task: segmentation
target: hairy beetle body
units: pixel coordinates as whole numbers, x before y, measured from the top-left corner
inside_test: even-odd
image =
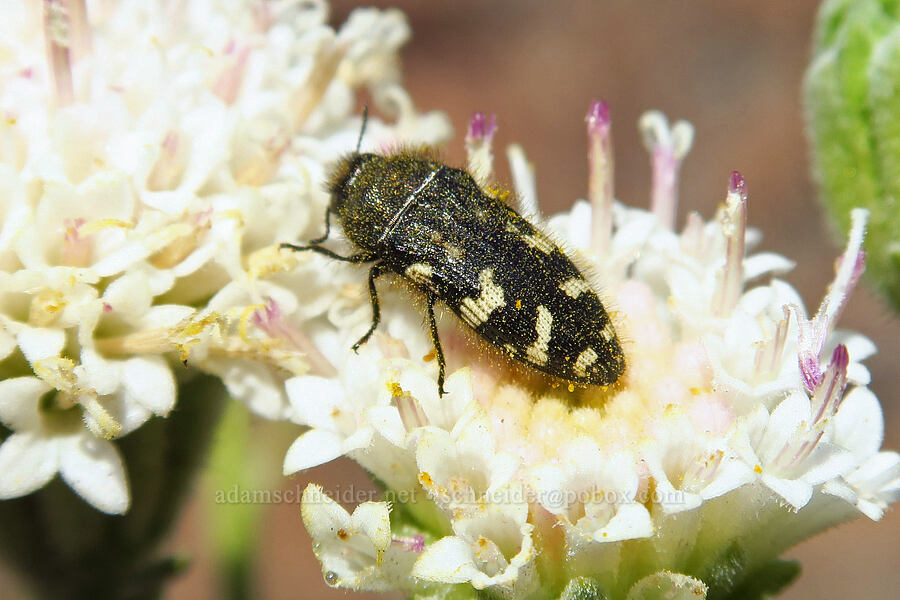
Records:
[[[354,262],[374,262],[368,279],[374,319],[371,328],[355,347],[367,340],[381,319],[374,280],[387,269],[405,278],[427,294],[431,331],[440,366],[439,384],[443,382],[444,363],[433,314],[434,301],[438,298],[481,337],[515,359],[555,377],[574,382],[597,385],[614,384],[625,370],[625,359],[610,317],[598,296],[576,266],[553,241],[504,202],[483,191],[466,171],[445,165],[423,152],[402,152],[383,156],[355,153],[339,161],[330,184],[332,199],[328,212],[338,214],[345,235],[361,252],[350,257],[340,257],[317,245],[324,237],[305,247],[290,247],[320,251],[333,257]]]

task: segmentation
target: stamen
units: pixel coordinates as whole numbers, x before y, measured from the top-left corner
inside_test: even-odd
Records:
[[[231,41],[226,48],[222,60],[222,70],[212,87],[212,92],[227,104],[232,106],[238,95],[243,80],[250,49],[248,45],[237,48],[235,42]]]
[[[721,226],[726,239],[726,262],[719,275],[717,288],[713,303],[713,311],[716,316],[721,317],[729,315],[736,305],[743,287],[743,264],[746,242],[747,185],[740,173],[734,171],[731,175],[725,207],[721,217]]]
[[[264,307],[255,311],[252,318],[253,323],[270,337],[286,341],[289,345],[306,356],[315,372],[325,377],[334,377],[338,372],[331,363],[303,333],[288,323],[276,302],[270,298]]]
[[[90,54],[92,44],[85,0],[67,0],[66,3],[68,10],[71,47],[76,62]]]
[[[799,333],[798,338],[798,359],[802,377],[808,393],[813,394],[821,381],[823,376],[820,363],[825,342],[865,267],[865,253],[862,247],[869,212],[865,209],[857,209],[851,210],[851,226],[846,249],[838,262],[838,272],[816,315],[811,319],[804,318],[795,305],[789,307],[798,320]]]
[[[847,369],[849,362],[849,355],[845,345],[841,344],[834,349],[829,365],[826,370],[823,378],[816,390],[812,400],[812,407],[815,412],[814,423],[818,430],[823,430],[825,425],[836,412],[843,398],[843,394],[847,381]]]
[[[411,536],[392,536],[392,545],[399,546],[406,552],[411,552],[420,553],[424,551],[425,545],[424,535],[420,534],[418,534]]]
[[[315,108],[319,106],[329,85],[334,77],[347,49],[345,44],[325,44],[316,55],[311,71],[305,82],[296,91],[291,102],[292,108],[292,126],[294,131],[298,131]]]
[[[651,211],[657,216],[662,226],[670,230],[674,229],[678,198],[678,174],[683,159],[689,151],[693,141],[694,127],[685,121],[678,121],[670,128],[666,117],[659,111],[649,111],[640,118],[639,128],[644,138],[645,147],[651,152],[652,171]]]
[[[56,99],[59,106],[67,106],[74,102],[74,92],[72,75],[71,42],[71,29],[70,16],[64,0],[44,0],[44,25],[45,41],[48,57],[48,61],[54,82]]]
[[[393,398],[398,410],[401,421],[407,431],[409,432],[415,429],[429,425],[429,421],[420,404],[412,395],[408,393],[397,383],[391,383],[391,389]]]
[[[704,257],[708,254],[707,239],[705,228],[705,224],[699,213],[692,211],[687,216],[685,226],[680,237],[680,244],[682,249],[687,253],[697,257]]]
[[[121,433],[122,427],[109,413],[101,404],[94,393],[82,393],[79,398],[79,403],[84,410],[93,418],[94,423],[86,423],[93,433],[105,439],[112,439],[116,437]]]
[[[482,186],[488,185],[493,176],[493,162],[492,141],[497,128],[496,123],[496,115],[492,114],[489,116],[484,113],[474,113],[471,119],[465,141],[468,168]]]
[[[612,229],[612,207],[614,199],[614,164],[611,131],[611,119],[608,105],[605,101],[597,100],[592,103],[586,118],[589,142],[588,158],[589,166],[589,197],[592,207],[591,240],[591,248],[595,255],[604,255],[609,247]]]
[[[251,186],[260,186],[269,181],[275,174],[281,156],[290,144],[291,138],[283,131],[275,134],[264,142],[257,148],[254,156],[235,169],[235,179],[239,184]]]
[[[845,251],[839,260],[837,274],[835,280],[831,286],[827,295],[815,318],[826,323],[830,331],[844,307],[858,280],[865,268],[865,252],[862,246],[865,235],[865,229],[869,214],[868,210],[859,208],[851,210],[851,226],[848,238],[848,243]]]
[[[777,323],[774,334],[759,344],[757,348],[754,363],[754,371],[758,377],[768,378],[776,374],[778,369],[782,363],[782,359],[787,341],[791,312],[786,305],[783,309],[784,317]]]
[[[538,214],[538,209],[535,174],[534,167],[527,159],[523,148],[517,144],[513,144],[507,147],[507,159],[509,163],[520,212],[526,215],[533,215]]]
[[[183,162],[178,160],[180,149],[184,155],[184,144],[180,144],[180,137],[177,131],[169,130],[160,145],[161,152],[147,180],[147,189],[153,191],[171,190],[176,188],[184,167]]]
[[[82,235],[81,228],[86,222],[84,218],[64,219],[64,227],[63,242],[60,253],[60,263],[66,266],[81,267],[85,267],[89,265],[92,251],[92,245],[86,235]]]

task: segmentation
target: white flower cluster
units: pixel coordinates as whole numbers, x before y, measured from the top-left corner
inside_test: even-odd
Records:
[[[387,502],[363,502],[351,515],[314,484],[305,493],[301,510],[329,584],[354,589],[398,589],[428,597],[438,584],[463,584],[504,597],[557,597],[570,581],[588,581],[613,598],[641,598],[643,589],[671,589],[672,598],[706,597],[702,580],[714,580],[726,563],[732,576],[752,571],[798,541],[860,512],[876,520],[900,495],[900,453],[880,451],[884,426],[879,402],[867,388],[869,373],[860,362],[875,351],[862,335],[834,331],[835,320],[863,268],[864,210],[853,213],[853,229],[834,281],[818,312],[810,318],[795,290],[778,276],[793,263],[772,253],[746,254],[759,235],[746,230],[747,190],[741,175],[733,173],[724,207],[712,222],[691,214],[682,233],[673,232],[677,170],[692,141],[693,129],[684,122],[671,127],[660,113],[648,113],[640,122],[654,165],[653,211],[634,209],[612,202],[608,110],[597,102],[588,117],[592,162],[591,202],[578,201],[571,212],[549,219],[548,227],[601,282],[625,347],[628,369],[621,387],[581,393],[543,388],[498,364],[485,365],[452,318],[443,319],[441,334],[450,368],[445,397],[438,396],[434,355],[418,309],[405,296],[383,291],[384,320],[377,334],[356,355],[348,349],[369,324],[366,310],[352,326],[317,333],[315,340],[338,371],[335,377],[303,375],[286,382],[297,420],[310,428],[293,443],[284,463],[289,474],[347,454],[387,487]],[[466,145],[480,178],[489,177],[492,126],[480,115],[474,119]],[[517,189],[534,194],[522,153],[511,152]]]
[[[153,415],[165,416],[174,408],[178,378],[190,376],[190,369],[174,374],[170,364],[181,362],[221,376],[230,393],[265,418],[280,419],[291,415],[283,380],[309,371],[330,374],[335,370],[310,342],[300,325],[340,309],[360,291],[327,273],[317,259],[278,251],[278,243],[318,233],[327,196],[322,184],[330,163],[353,146],[360,128],[355,90],[368,87],[376,105],[398,117],[393,127],[371,119],[369,143],[434,143],[450,135],[443,115],[418,115],[398,81],[397,50],[409,35],[403,15],[395,11],[359,10],[337,32],[327,25],[327,4],[317,1],[80,2],[5,3],[0,24],[0,399],[0,420],[10,432],[0,447],[0,499],[19,497],[42,487],[58,473],[82,497],[103,512],[123,513],[130,503],[127,479],[114,439],[133,431]]]

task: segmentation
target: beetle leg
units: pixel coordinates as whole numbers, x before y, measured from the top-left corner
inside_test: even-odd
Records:
[[[430,328],[430,332],[438,363],[439,368],[438,381],[439,396],[443,396],[446,392],[443,387],[445,375],[445,361],[444,356],[439,338],[437,326],[434,312],[435,294],[432,290],[427,292],[427,306]]]
[[[325,220],[325,233],[321,236],[312,240],[309,240],[308,244],[312,245],[316,245],[320,244],[325,241],[328,237],[330,232],[330,221],[331,209],[330,207],[326,209]]]
[[[279,249],[290,249],[296,251],[303,251],[310,250],[340,261],[354,263],[361,263],[374,261],[378,258],[374,253],[364,252],[351,255],[346,257],[339,255],[328,249],[314,244],[303,246],[287,243],[281,243]]]
[[[384,263],[378,262],[370,268],[368,280],[369,294],[372,307],[373,317],[372,323],[368,331],[353,345],[352,349],[357,352],[360,346],[366,343],[377,327],[380,322],[380,306],[378,301],[377,292],[375,284],[375,280],[384,270]]]

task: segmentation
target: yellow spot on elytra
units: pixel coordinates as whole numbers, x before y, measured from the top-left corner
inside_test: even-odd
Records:
[[[503,288],[493,283],[493,269],[483,269],[479,275],[480,293],[478,298],[467,297],[462,300],[459,307],[460,315],[470,326],[476,327],[485,322],[493,311],[506,305]]]
[[[531,235],[523,235],[522,238],[528,245],[546,254],[552,253],[555,248],[555,246],[539,232],[536,232]]]
[[[576,300],[582,293],[590,291],[590,288],[587,282],[581,277],[572,277],[559,285],[559,289],[565,293],[568,296]]]
[[[433,268],[427,263],[415,263],[407,267],[404,272],[405,276],[414,282],[419,285],[423,285],[430,281],[433,274]]]
[[[580,353],[573,367],[573,372],[580,377],[585,377],[587,374],[587,369],[597,361],[599,355],[590,347]]]
[[[553,318],[551,312],[543,305],[537,306],[537,315],[535,328],[537,337],[535,341],[525,352],[527,358],[532,362],[536,364],[542,365],[546,364],[549,359],[547,352],[552,331]]]

